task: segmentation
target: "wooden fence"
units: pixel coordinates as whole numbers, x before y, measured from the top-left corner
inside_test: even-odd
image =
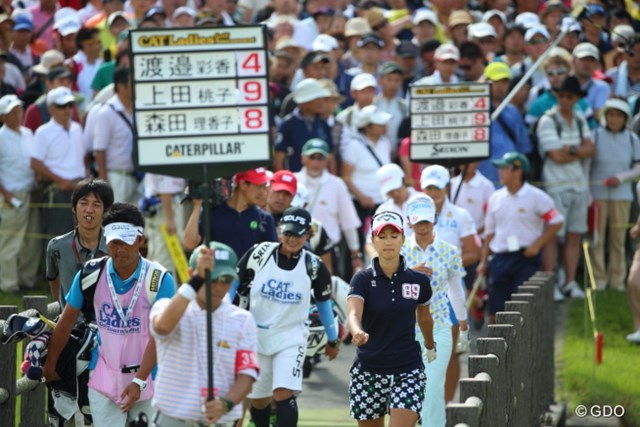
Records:
[[[23,377],[17,379],[16,367],[18,355],[16,345],[0,345],[0,425],[11,426],[16,418],[16,403],[17,395],[21,396],[20,413],[20,426],[31,427],[44,425],[45,413],[45,398],[46,388],[38,386],[42,383]],[[45,296],[25,296],[23,300],[25,309],[21,314],[32,316],[37,316],[35,310],[52,319],[60,313],[59,303],[46,304],[49,298]],[[5,319],[18,311],[16,306],[0,306],[0,332],[4,327]]]
[[[488,326],[488,337],[477,339],[478,354],[469,356],[468,363],[469,378],[460,380],[460,403],[447,405],[447,427],[463,427],[536,426],[553,425],[549,408],[554,399],[554,303],[553,296],[554,278],[552,274],[538,273],[524,283],[506,304],[505,311],[496,314],[496,324]]]

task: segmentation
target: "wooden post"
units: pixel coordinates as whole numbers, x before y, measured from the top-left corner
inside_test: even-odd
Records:
[[[520,386],[516,388],[519,403],[518,408],[518,418],[516,422],[519,425],[533,425],[536,423],[531,421],[534,417],[535,409],[536,377],[536,373],[533,369],[535,361],[539,355],[538,346],[533,339],[533,330],[535,326],[531,307],[527,301],[507,301],[505,305],[507,311],[520,313],[521,324],[521,328],[520,332],[517,336],[518,346],[518,355],[516,363]]]
[[[41,425],[45,412],[45,392],[46,388],[43,386],[39,386],[33,390],[24,392],[21,396],[21,426],[26,427]],[[47,310],[48,297],[44,296],[24,296],[23,303],[25,309],[34,309],[43,314],[46,314]]]
[[[469,427],[481,427],[480,421],[480,413],[482,412],[484,404],[482,400],[474,396],[475,397],[469,397],[464,403],[452,404],[447,405],[446,411],[447,423],[446,422],[447,427],[454,427],[462,425]]]
[[[507,345],[505,340],[501,338],[479,338],[476,342],[480,355],[476,356],[470,356],[468,360],[469,376],[474,376],[481,372],[487,372],[492,379],[492,388],[486,408],[487,416],[492,422],[487,426],[499,426],[508,425],[509,415],[506,410],[507,406],[508,395],[507,390],[505,385],[507,380],[506,360],[507,354]]]
[[[509,324],[496,324],[488,326],[488,336],[492,338],[503,338],[506,343],[506,354],[504,358],[505,368],[505,380],[500,387],[504,387],[505,399],[504,411],[507,419],[504,425],[517,425],[513,423],[514,404],[514,400],[512,378],[514,377],[513,368],[513,359],[516,355],[515,351],[516,347],[516,326]]]
[[[0,403],[0,420],[8,425],[13,425],[15,419],[16,393],[15,395],[16,377],[16,348],[15,344],[7,345],[0,344],[0,389],[6,390],[6,394],[4,393],[7,398],[4,402]],[[17,313],[17,306],[0,306],[0,319],[6,319],[12,314]]]

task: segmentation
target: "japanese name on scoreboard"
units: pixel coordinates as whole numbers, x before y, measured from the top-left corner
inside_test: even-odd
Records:
[[[486,83],[465,83],[463,84],[446,84],[422,86],[411,86],[410,99],[411,129],[410,160],[415,161],[433,163],[447,162],[460,163],[487,158],[490,154],[490,85]]]
[[[130,32],[133,70],[134,117],[137,129],[137,156],[139,166],[184,165],[260,161],[267,162],[270,157],[270,146],[266,41],[263,28],[259,26],[155,30],[143,29]]]

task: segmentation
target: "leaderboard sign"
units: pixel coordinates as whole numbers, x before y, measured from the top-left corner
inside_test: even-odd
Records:
[[[429,163],[461,163],[488,158],[490,154],[490,85],[486,83],[466,83],[462,84],[445,84],[418,86],[411,86],[410,97],[411,130],[410,159],[413,161]]]
[[[193,168],[204,164],[211,169],[210,177],[230,175],[238,171],[269,164],[271,150],[267,47],[266,31],[263,26],[164,29],[141,29],[130,32],[133,83],[134,117],[137,133],[134,156],[139,169],[195,178],[201,175],[200,168]]]

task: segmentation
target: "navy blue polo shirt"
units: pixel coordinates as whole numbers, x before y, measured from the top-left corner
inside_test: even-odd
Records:
[[[331,130],[327,122],[317,116],[311,119],[306,119],[301,116],[299,110],[297,109],[283,120],[279,128],[276,142],[274,150],[287,153],[288,159],[288,170],[295,172],[299,172],[302,167],[301,157],[302,153],[302,146],[309,140],[313,138],[318,138],[324,140],[329,145],[330,151],[333,146]]]
[[[376,257],[368,268],[357,273],[351,280],[348,296],[365,300],[361,322],[363,330],[370,335],[367,343],[357,348],[355,363],[360,363],[365,371],[380,374],[396,374],[410,371],[424,367],[422,360],[420,347],[415,337],[416,317],[416,310],[419,305],[425,305],[430,301],[432,294],[430,280],[427,275],[407,268],[404,257],[401,257],[400,269],[390,279],[383,274]]]
[[[239,258],[256,243],[267,241],[277,242],[278,238],[274,219],[270,214],[254,205],[240,212],[232,208],[226,203],[222,204],[210,210],[210,219],[211,241],[217,241],[226,244],[232,248]],[[203,217],[201,214],[199,225],[199,234],[204,237]]]

